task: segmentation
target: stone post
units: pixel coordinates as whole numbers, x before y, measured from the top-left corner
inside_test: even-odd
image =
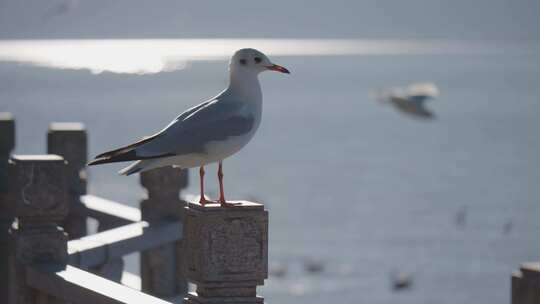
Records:
[[[181,240],[173,244],[167,244],[141,252],[140,259],[141,271],[142,291],[163,298],[169,298],[180,294],[187,295],[188,284],[184,274],[185,264],[185,241]],[[188,185],[188,175],[186,170],[169,167],[165,167],[144,172],[140,174],[141,185],[147,189],[147,198],[142,201],[140,205],[142,219],[151,223],[166,220],[180,220],[184,223],[185,215],[185,207],[187,203],[179,198],[179,192]]]
[[[107,262],[101,265],[94,267],[90,269],[93,273],[97,274],[107,279],[120,283],[121,281],[124,269],[124,261],[122,257],[117,258],[112,258],[107,260]],[[108,220],[100,219],[99,221],[97,230],[100,232],[112,229],[121,226],[118,222],[112,220]]]
[[[540,262],[530,262],[522,264],[519,271],[515,272],[512,276],[511,291],[512,289],[511,302],[513,304],[536,304],[540,303]]]
[[[240,303],[244,304],[263,303],[263,298],[256,295],[256,285],[263,285],[268,273],[268,213],[262,204],[240,201],[240,205],[232,207],[222,207],[218,204],[209,204],[204,207],[197,203],[189,203],[187,210],[187,224],[185,236],[189,246],[187,252],[187,276],[189,281],[197,285],[197,291],[188,295],[184,302],[189,304],[224,303]]]
[[[7,208],[8,206],[7,196],[8,188],[8,160],[15,145],[15,121],[10,113],[0,113],[0,303],[6,303],[8,291],[6,282],[8,278],[8,242],[9,238],[8,231],[13,221],[13,214],[9,212]]]
[[[77,239],[87,235],[87,230],[86,219],[87,221],[86,211],[80,199],[80,196],[86,194],[87,182],[85,169],[87,161],[87,135],[83,123],[51,123],[48,130],[47,137],[47,153],[60,155],[68,162],[67,175],[69,202],[69,213],[65,221],[62,225],[71,239]]]
[[[9,264],[8,304],[58,303],[58,302],[26,285],[26,266],[45,263],[65,268],[67,261],[67,236],[57,224],[63,220],[68,213],[68,206],[66,176],[66,162],[58,155],[16,155],[9,160],[10,199],[10,211],[16,216],[17,222],[10,231]]]

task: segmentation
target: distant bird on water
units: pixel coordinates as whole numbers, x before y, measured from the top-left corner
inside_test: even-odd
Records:
[[[183,112],[160,132],[129,145],[97,155],[90,165],[129,161],[136,161],[118,173],[128,175],[160,167],[169,166],[184,168],[199,167],[200,179],[200,204],[204,205],[209,202],[204,196],[204,166],[215,162],[219,163],[218,174],[220,193],[218,201],[224,208],[234,205],[226,202],[223,186],[223,160],[239,151],[250,141],[260,124],[262,112],[262,93],[258,78],[259,73],[269,70],[285,73],[290,73],[287,69],[270,61],[266,55],[256,49],[239,49],[232,57],[229,64],[229,84],[227,88],[215,97]]]
[[[436,98],[439,94],[438,88],[432,83],[415,83],[406,88],[394,88],[379,90],[373,93],[374,97],[381,102],[386,103],[390,103],[397,109],[403,113],[420,118],[434,118],[435,114],[425,107],[425,103],[427,100]]]
[[[413,275],[405,272],[394,272],[392,273],[391,274],[391,279],[392,287],[394,291],[397,291],[410,288],[413,284]]]

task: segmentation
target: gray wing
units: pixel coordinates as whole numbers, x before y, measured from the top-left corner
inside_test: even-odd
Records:
[[[202,108],[206,106],[215,100],[216,99],[211,99],[209,100],[204,102],[191,108],[190,108],[182,113],[171,122],[171,124],[178,120],[183,120],[190,115]],[[168,126],[161,131],[161,132],[165,130]]]
[[[161,155],[180,155],[194,153],[205,153],[205,147],[209,142],[216,141],[221,141],[233,136],[237,136],[245,134],[251,131],[255,124],[254,117],[242,113],[243,102],[223,102],[218,99],[214,99],[191,109],[183,113],[163,130],[159,134],[156,138],[136,148],[136,155],[146,158]]]

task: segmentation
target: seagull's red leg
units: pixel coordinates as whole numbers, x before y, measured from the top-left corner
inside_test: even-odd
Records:
[[[204,166],[201,166],[199,171],[200,177],[200,198],[199,203],[203,206],[208,202],[205,197],[204,190],[204,177],[205,173]]]
[[[218,175],[220,191],[220,196],[218,200],[222,207],[232,207],[240,204],[236,203],[227,203],[225,198],[224,193],[223,176],[224,178],[223,170],[222,161],[219,162],[218,171]]]
[[[226,200],[224,194],[223,177],[224,177],[222,165],[222,161],[219,162],[218,171],[218,176],[220,192],[220,196],[218,200],[218,201],[221,205],[225,205],[226,204]]]

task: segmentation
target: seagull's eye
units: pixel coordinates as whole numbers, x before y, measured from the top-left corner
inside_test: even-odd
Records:
[[[259,64],[262,60],[260,57],[255,57],[254,59],[255,63]]]
[[[246,65],[247,64],[247,60],[245,59],[240,59],[239,62],[241,65]]]

